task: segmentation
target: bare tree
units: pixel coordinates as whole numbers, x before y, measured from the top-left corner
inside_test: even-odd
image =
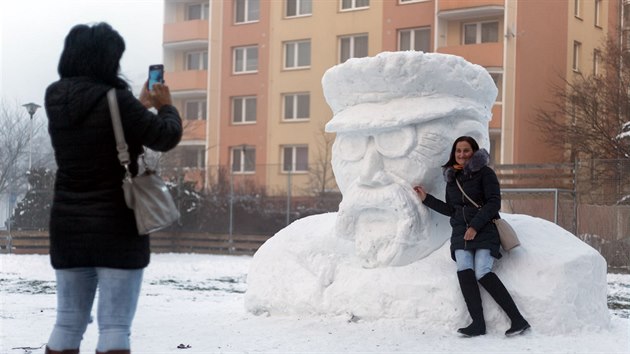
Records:
[[[32,123],[26,110],[17,103],[9,104],[3,99],[0,108],[0,196],[9,190],[16,191],[22,189],[26,185],[29,160],[29,155],[33,158],[31,167],[42,167],[44,161],[50,161],[49,154],[50,149],[46,149],[47,139],[41,135],[44,125],[42,120],[34,118]],[[42,155],[42,149],[47,150],[46,159]],[[37,149],[38,153],[32,153],[36,151]],[[29,151],[32,147],[33,151]]]
[[[320,128],[317,137],[317,158],[314,163],[311,164],[309,170],[309,179],[308,188],[313,192],[319,195],[321,195],[329,191],[336,186],[335,179],[332,169],[331,160],[332,150],[332,146],[334,142],[335,135],[326,133],[323,128]]]
[[[553,146],[568,150],[571,159],[578,158],[613,159],[630,158],[630,139],[623,134],[630,119],[630,52],[623,50],[617,40],[609,39],[598,51],[600,60],[598,62],[599,72],[586,76],[578,75],[575,80],[565,79],[552,89],[555,93],[550,110],[538,110],[537,121],[546,142]]]

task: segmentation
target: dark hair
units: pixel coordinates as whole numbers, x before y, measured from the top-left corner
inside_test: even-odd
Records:
[[[475,139],[469,136],[461,136],[455,140],[453,144],[448,162],[441,167],[445,168],[450,167],[456,164],[455,154],[456,146],[459,142],[464,141],[468,142],[470,145],[473,151],[473,153],[479,150],[479,146]]]
[[[83,24],[74,26],[65,38],[64,47],[58,66],[58,72],[61,78],[78,77],[89,77],[118,88],[129,89],[129,84],[119,75],[120,60],[125,50],[125,43],[123,37],[107,23],[102,22],[90,26]]]

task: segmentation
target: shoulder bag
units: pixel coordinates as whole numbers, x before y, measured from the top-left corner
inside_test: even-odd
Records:
[[[117,145],[118,158],[126,171],[122,186],[127,206],[134,211],[138,233],[144,235],[160,230],[169,226],[179,219],[180,214],[166,185],[157,172],[148,168],[145,161],[145,172],[133,178],[129,170],[130,157],[128,151],[128,147],[125,141],[115,89],[108,90],[107,96]]]
[[[520,245],[520,242],[515,231],[511,226],[506,220],[499,218],[491,220],[497,228],[499,235],[501,245],[504,250],[509,251],[514,248]],[[476,207],[481,209],[481,206],[479,205],[466,194],[463,189],[456,177],[455,179],[458,187],[464,196]]]

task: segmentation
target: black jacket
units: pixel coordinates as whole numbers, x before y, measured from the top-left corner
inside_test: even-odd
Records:
[[[500,245],[498,232],[492,220],[499,217],[498,213],[501,205],[500,186],[495,172],[488,166],[489,156],[485,149],[479,149],[471,158],[461,171],[457,171],[451,167],[445,168],[444,175],[447,183],[445,197],[446,202],[437,199],[431,195],[427,195],[423,203],[432,209],[442,214],[450,217],[450,223],[452,227],[451,244],[451,255],[454,260],[454,251],[458,249],[474,249],[481,248],[490,250],[492,255],[497,259],[501,257],[499,249]],[[478,232],[474,239],[469,241],[464,241],[464,234],[468,227],[472,227]],[[463,195],[456,183],[455,179],[459,180],[462,187],[468,196],[474,200],[481,208],[477,208],[467,199]]]
[[[52,266],[56,269],[79,267],[105,267],[125,269],[145,268],[149,264],[150,253],[149,236],[138,236],[133,211],[126,206],[122,189],[122,181],[125,171],[118,161],[115,139],[106,94],[111,87],[90,78],[68,78],[53,83],[46,89],[45,104],[48,121],[48,128],[58,168],[56,176],[50,223],[50,252]],[[166,151],[175,147],[181,139],[182,131],[181,119],[176,109],[169,105],[162,107],[157,115],[148,110],[127,90],[117,89],[117,97],[124,131],[132,161],[131,172],[137,174],[137,158],[143,145],[158,151]]]

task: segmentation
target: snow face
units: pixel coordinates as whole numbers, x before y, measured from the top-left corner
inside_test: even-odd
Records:
[[[449,219],[426,209],[412,191],[412,185],[421,184],[438,198],[443,198],[445,188],[440,166],[447,161],[453,141],[460,135],[471,135],[485,148],[489,147],[487,123],[497,90],[487,71],[451,55],[404,52],[381,54],[376,57],[351,60],[330,69],[323,78],[325,96],[335,115],[327,125],[327,131],[337,133],[333,149],[333,167],[343,198],[338,212],[313,216],[296,221],[267,241],[254,256],[248,275],[248,288],[245,299],[246,310],[256,314],[324,314],[345,315],[352,319],[367,318],[418,318],[439,327],[454,329],[470,322],[457,279],[455,263],[451,259],[447,241],[451,232]],[[605,328],[610,320],[606,305],[606,263],[601,255],[571,234],[551,222],[522,215],[502,215],[518,232],[522,245],[496,262],[493,271],[501,278],[525,317],[535,329],[547,333],[563,333],[585,328]],[[488,331],[503,331],[509,327],[509,320],[487,293],[482,291]]]

